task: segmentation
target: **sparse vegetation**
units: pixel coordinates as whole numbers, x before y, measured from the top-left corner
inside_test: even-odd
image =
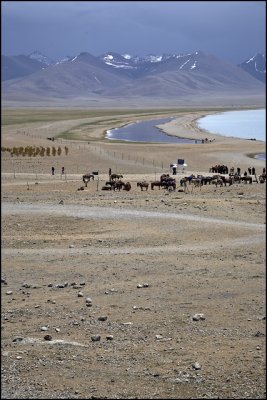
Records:
[[[27,146],[25,147],[21,146],[17,147],[15,146],[12,148],[2,146],[1,148],[1,152],[9,152],[13,157],[13,155],[18,156],[16,157],[21,156],[25,157],[27,155],[30,157],[34,157],[38,156],[38,155],[42,157],[51,155],[51,148],[49,147],[37,146],[39,147],[33,146]],[[58,148],[52,147],[52,155],[55,156],[57,155],[60,156],[62,155],[62,150],[60,146]],[[65,155],[67,155],[69,150],[67,146],[65,146]]]

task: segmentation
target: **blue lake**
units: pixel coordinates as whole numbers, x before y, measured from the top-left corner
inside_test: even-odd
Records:
[[[107,132],[106,138],[113,140],[120,140],[136,142],[164,143],[201,143],[201,140],[196,141],[191,139],[179,138],[174,136],[168,135],[163,132],[155,126],[169,122],[175,118],[162,118],[160,119],[152,120],[129,124],[122,127],[109,130]]]
[[[265,109],[261,109],[259,110],[248,110],[224,112],[220,114],[208,115],[202,118],[197,121],[198,127],[213,133],[231,137],[237,137],[245,139],[251,139],[255,140],[266,141],[266,120]],[[120,128],[108,130],[105,137],[111,140],[119,140],[135,142],[162,143],[174,143],[178,144],[185,143],[201,143],[201,140],[195,140],[177,137],[168,135],[156,126],[169,122],[176,118],[163,118],[159,119],[138,122],[126,125]],[[256,156],[257,159],[266,160],[266,153],[261,153]]]
[[[209,115],[199,119],[197,122],[199,128],[206,130],[212,133],[219,134],[230,137],[235,137],[247,139],[254,139],[262,141],[266,141],[266,116],[265,109],[260,109],[256,110],[250,110],[234,111],[224,112],[219,114]]]

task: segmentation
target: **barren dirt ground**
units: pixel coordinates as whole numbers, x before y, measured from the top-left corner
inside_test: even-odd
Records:
[[[106,151],[108,144],[96,141],[89,153],[89,170],[99,169],[101,173],[82,190],[82,171],[86,172],[86,151],[73,146],[64,161],[67,171],[66,177],[58,173],[63,157],[35,159],[21,158],[15,161],[6,155],[2,157],[2,281],[2,342],[2,398],[99,398],[119,399],[262,398],[266,398],[266,310],[265,297],[266,183],[238,184],[223,186],[207,185],[186,193],[179,190],[179,181],[186,173],[176,174],[177,190],[170,192],[160,189],[141,191],[136,182],[144,179],[151,182],[169,169],[153,162],[155,155],[161,154],[166,167],[180,148],[172,149],[169,155],[160,146],[149,145],[138,148],[138,162],[131,157],[139,146],[129,144],[124,148],[124,158],[118,156],[122,145],[113,143]],[[186,174],[198,171],[209,175],[208,166],[214,161],[222,164],[226,158],[234,160],[235,147],[223,143],[212,151],[208,147],[205,163],[204,149],[198,161],[188,147],[184,146],[189,164],[194,166],[194,170],[188,168]],[[105,191],[100,189],[108,181],[108,166],[122,173],[132,186],[130,191]],[[27,135],[17,133],[18,126],[4,130],[5,144],[23,141]],[[37,144],[46,141],[39,137],[29,123],[29,133]],[[242,170],[250,162],[239,146]],[[52,161],[57,167],[57,175],[50,175]],[[265,164],[258,160],[254,162],[259,172]]]

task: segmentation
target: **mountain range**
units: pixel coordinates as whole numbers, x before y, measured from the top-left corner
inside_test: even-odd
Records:
[[[149,55],[142,57],[108,52],[99,56],[95,56],[87,52],[83,52],[75,56],[68,56],[56,62],[36,51],[28,55],[8,56],[2,55],[2,97],[10,99],[23,99],[23,97],[40,98],[54,98],[65,99],[78,97],[117,98],[145,98],[172,99],[186,97],[216,95],[238,96],[261,95],[265,93],[266,65],[265,54],[259,53],[240,64],[236,65],[201,51],[185,54],[177,54]]]

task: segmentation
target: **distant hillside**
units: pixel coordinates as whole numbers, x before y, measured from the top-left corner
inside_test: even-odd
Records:
[[[264,82],[255,77],[241,66],[237,66],[211,55],[198,51],[191,54],[167,55],[158,56],[150,55],[143,57],[132,56],[128,54],[121,55],[117,53],[110,52],[97,57],[85,52],[73,57],[69,57],[54,63],[36,51],[29,56],[2,57],[2,97],[15,100],[25,97],[66,99],[76,97],[91,98],[95,96],[115,99],[136,98],[180,99],[184,97],[205,96],[213,95],[217,96],[238,96],[264,94],[265,90]]]
[[[257,79],[265,83],[266,81],[266,58],[265,54],[261,53],[257,53],[257,54],[240,64],[239,65],[242,69]]]

